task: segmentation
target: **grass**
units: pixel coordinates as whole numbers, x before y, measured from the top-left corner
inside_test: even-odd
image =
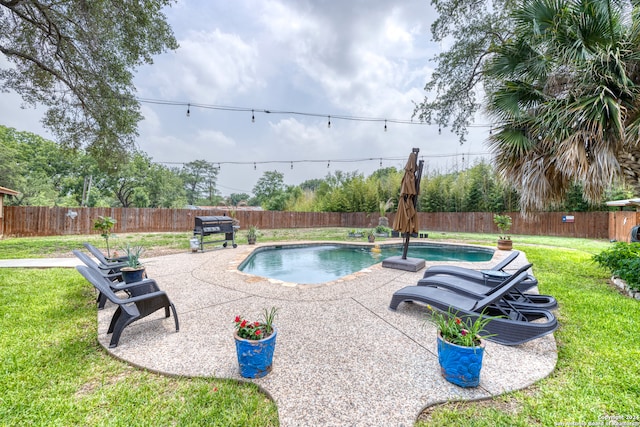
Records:
[[[530,389],[508,394],[486,402],[448,403],[424,412],[419,426],[445,426],[454,425],[477,426],[512,426],[586,425],[590,423],[606,422],[614,417],[633,417],[630,421],[640,424],[640,370],[636,367],[640,354],[637,342],[637,316],[639,302],[623,296],[606,284],[606,273],[590,261],[592,252],[558,247],[552,250],[545,247],[525,247],[527,257],[534,265],[534,271],[540,283],[540,292],[556,296],[560,306],[558,313],[561,326],[555,334],[558,350],[558,360],[555,372]]]
[[[116,426],[149,425],[278,426],[276,405],[253,385],[211,378],[187,378],[167,377],[136,369],[109,356],[97,342],[95,296],[85,280],[72,269],[33,270],[29,269],[0,269],[0,299],[3,305],[0,320],[0,360],[2,364],[0,380],[0,425],[105,425]]]
[[[58,269],[42,270],[0,269],[0,360],[2,364],[0,379],[0,425],[208,425],[263,426],[278,425],[277,407],[253,385],[212,378],[187,378],[165,377],[134,368],[109,356],[97,343],[94,294],[88,283],[72,270]],[[513,235],[515,248],[525,251],[540,282],[540,292],[554,295],[560,303],[558,314],[561,326],[555,335],[558,346],[558,364],[553,374],[532,387],[482,402],[452,402],[425,410],[416,425],[519,426],[606,422],[614,417],[637,417],[626,421],[640,423],[640,370],[636,367],[640,356],[636,325],[639,302],[622,296],[606,284],[607,273],[591,262],[591,256],[610,246],[606,241]],[[67,256],[85,240],[104,247],[101,236],[64,236],[64,237],[0,240],[0,258],[16,257],[16,253],[26,257]],[[188,250],[188,233],[120,235],[114,240],[117,248],[128,241],[158,250]],[[346,240],[347,229],[318,229],[314,230],[263,230],[258,241],[293,240]],[[430,233],[430,238],[495,246],[496,235],[450,233]]]

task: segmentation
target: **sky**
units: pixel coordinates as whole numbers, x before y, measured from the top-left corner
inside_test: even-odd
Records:
[[[142,101],[137,146],[156,162],[175,167],[194,160],[204,160],[220,165],[217,186],[220,194],[249,193],[266,171],[281,171],[287,185],[296,185],[306,180],[326,177],[328,173],[358,171],[366,176],[382,166],[403,168],[413,147],[419,148],[427,173],[437,171],[445,173],[465,168],[481,157],[490,158],[484,142],[488,136],[489,127],[474,127],[463,146],[449,129],[439,130],[436,125],[394,123],[395,120],[411,121],[415,102],[421,102],[426,94],[423,89],[433,69],[432,59],[441,49],[440,44],[432,42],[429,27],[435,16],[427,0],[392,2],[385,0],[286,0],[242,1],[180,0],[165,12],[180,46],[178,50],[155,57],[153,64],[138,68],[135,80],[138,99],[183,104],[171,106]],[[41,125],[42,109],[21,109],[21,99],[14,93],[0,93],[0,124],[54,139]],[[342,120],[339,116],[375,119],[362,121]],[[229,107],[248,111],[225,111],[217,107]]]

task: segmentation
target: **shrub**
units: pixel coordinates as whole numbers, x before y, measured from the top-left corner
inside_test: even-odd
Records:
[[[593,256],[593,260],[602,267],[609,270],[611,274],[616,276],[625,281],[630,288],[636,290],[640,290],[640,243],[632,243],[618,242],[613,247]]]
[[[375,232],[381,234],[387,234],[390,232],[390,228],[386,227],[382,225],[379,225],[375,227]]]

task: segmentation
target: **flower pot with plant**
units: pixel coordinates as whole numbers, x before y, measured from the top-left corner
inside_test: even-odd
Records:
[[[450,310],[446,313],[435,311],[429,305],[428,307],[431,312],[429,320],[436,325],[438,331],[437,342],[438,359],[443,377],[448,381],[461,387],[475,387],[479,385],[485,344],[483,339],[494,335],[483,335],[486,325],[493,319],[483,314],[476,319],[458,316],[457,312]]]
[[[386,218],[386,213],[390,208],[394,207],[392,198],[389,198],[386,202],[382,201],[379,202],[379,215],[378,225],[380,226],[389,227],[389,221],[387,217]]]
[[[248,244],[252,245],[255,244],[258,236],[258,230],[256,226],[252,225],[248,227],[247,238]]]
[[[121,268],[122,277],[125,283],[132,283],[140,281],[143,279],[145,270],[144,266],[140,263],[140,257],[144,249],[140,246],[132,246],[128,243],[127,246],[122,249],[126,255],[126,266]]]
[[[369,243],[374,243],[375,241],[375,229],[372,229],[367,231],[367,238]]]
[[[390,229],[388,227],[381,225],[379,225],[375,227],[375,235],[378,237],[389,237],[389,233]]]
[[[503,250],[512,250],[512,242],[509,235],[506,235],[510,229],[512,225],[512,218],[507,215],[502,215],[494,214],[493,219],[501,234],[498,240],[498,249]]]
[[[272,371],[273,356],[275,348],[277,331],[273,325],[278,309],[274,307],[264,310],[262,321],[251,322],[245,319],[241,316],[236,316],[235,321],[235,326],[236,330],[234,335],[236,347],[237,358],[241,376],[245,378],[260,378]]]

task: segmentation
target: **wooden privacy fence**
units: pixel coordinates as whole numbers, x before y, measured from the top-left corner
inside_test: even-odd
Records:
[[[4,236],[9,237],[65,235],[79,235],[97,233],[93,228],[93,221],[99,216],[109,216],[117,219],[114,233],[145,232],[189,232],[193,230],[195,216],[225,215],[225,210],[158,209],[152,208],[79,208],[11,206],[4,209]],[[548,212],[539,214],[529,219],[523,219],[519,213],[511,213],[513,224],[510,234],[559,236],[609,239],[609,212],[584,212],[568,213]],[[329,227],[372,228],[378,224],[379,214],[355,213],[257,211],[238,211],[235,215],[244,230],[250,225],[255,225],[260,229],[315,228]],[[429,232],[473,232],[499,234],[493,222],[493,213],[479,212],[457,213],[429,213],[419,212],[420,229]],[[394,214],[390,212],[387,216],[392,225]]]

